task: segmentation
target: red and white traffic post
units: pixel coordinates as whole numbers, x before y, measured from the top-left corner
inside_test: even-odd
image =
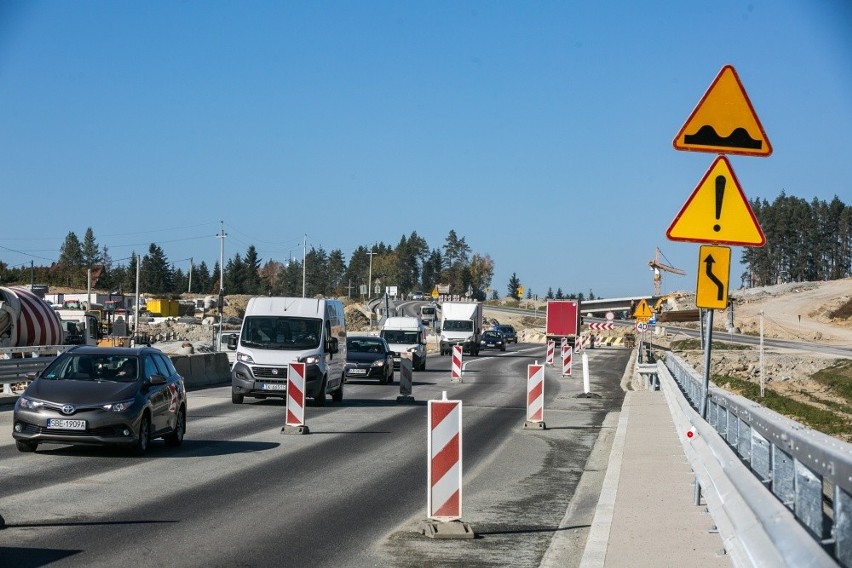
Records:
[[[544,406],[544,376],[545,378],[544,366],[539,364],[537,363],[528,365],[527,378],[527,410],[526,421],[524,425],[524,429],[546,429],[543,416]]]
[[[555,341],[552,339],[547,339],[546,362],[546,366],[552,366],[554,361]]]
[[[582,351],[583,347],[583,337],[579,334],[578,334],[575,339],[575,344],[574,351],[575,353],[579,353]]]
[[[573,351],[570,345],[564,342],[562,349],[562,376],[572,376],[572,367]]]
[[[290,434],[305,434],[309,433],[309,429],[305,423],[304,415],[305,393],[305,379],[306,367],[305,363],[289,363],[288,373],[287,390],[285,413],[285,425],[282,429],[282,432]]]
[[[427,513],[428,519],[424,527],[424,534],[433,538],[473,538],[474,534],[466,524],[459,522],[462,515],[462,400],[448,400],[444,390],[442,400],[428,400],[428,428],[427,449],[429,458],[427,468],[428,485],[427,490]]]
[[[454,345],[452,351],[451,382],[462,382],[463,356],[463,347],[460,345]]]

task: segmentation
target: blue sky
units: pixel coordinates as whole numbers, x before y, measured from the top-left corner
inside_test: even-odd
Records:
[[[224,221],[226,260],[254,244],[263,260],[301,256],[302,243],[350,255],[357,246],[380,242],[393,245],[415,230],[437,249],[452,228],[478,253],[490,255],[495,264],[494,288],[503,296],[512,273],[540,296],[550,288],[605,297],[652,293],[653,279],[647,264],[658,246],[670,263],[688,272],[684,277],[663,274],[663,291],[694,290],[699,245],[667,240],[665,231],[714,160],[714,154],[674,151],[672,140],[723,65],[734,65],[775,152],[768,158],[732,156],[730,162],[746,196],[773,201],[781,192],[801,198],[852,201],[852,4],[846,1],[446,2],[224,2],[63,2],[3,0],[0,9],[0,260],[14,266],[54,261],[69,230],[82,237],[88,226],[118,262],[156,242],[177,266],[219,260],[219,222]],[[739,286],[741,248],[734,246],[730,287]]]

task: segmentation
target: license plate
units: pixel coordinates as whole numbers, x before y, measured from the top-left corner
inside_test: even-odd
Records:
[[[263,383],[261,388],[263,389],[261,390],[269,390],[282,391],[286,390],[286,384],[275,384]]]
[[[363,375],[367,373],[367,369],[350,369],[348,374],[359,375]]]
[[[86,420],[66,419],[48,419],[47,424],[48,429],[78,430],[86,430]]]

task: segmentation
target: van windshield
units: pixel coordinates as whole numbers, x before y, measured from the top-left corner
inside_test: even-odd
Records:
[[[416,331],[394,330],[382,330],[381,335],[388,343],[399,344],[414,344],[418,343],[420,334]]]
[[[247,347],[266,349],[281,349],[292,350],[318,348],[322,333],[322,319],[279,316],[251,316],[244,319],[241,334],[241,344]]]

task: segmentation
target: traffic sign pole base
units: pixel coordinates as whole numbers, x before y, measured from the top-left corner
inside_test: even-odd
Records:
[[[304,434],[308,434],[310,433],[309,429],[307,425],[302,425],[298,426],[292,425],[285,425],[281,431],[284,434],[296,434],[300,435]]]
[[[409,395],[401,395],[396,398],[396,401],[399,403],[408,404],[412,404],[416,402],[414,397]]]
[[[546,426],[545,422],[541,421],[526,421],[523,428],[526,429],[545,430]]]
[[[459,520],[445,522],[433,520],[426,520],[421,523],[420,528],[421,534],[434,539],[471,539],[475,538],[475,534],[472,528],[469,524]]]
[[[602,398],[600,394],[594,393],[588,392],[590,393],[580,393],[575,396],[577,398],[594,398],[598,399]]]

